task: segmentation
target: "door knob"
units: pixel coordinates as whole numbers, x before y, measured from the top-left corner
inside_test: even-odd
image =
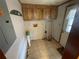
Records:
[[[7,20],[6,23],[9,23],[9,20]]]

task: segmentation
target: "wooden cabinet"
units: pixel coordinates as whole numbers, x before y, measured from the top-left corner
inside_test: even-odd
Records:
[[[35,8],[34,11],[34,18],[35,20],[39,20],[43,19],[43,12],[42,8]]]
[[[57,7],[50,7],[48,8],[44,8],[43,11],[43,18],[46,19],[56,19],[57,15],[57,10],[58,12]]]
[[[26,16],[26,13],[25,8],[22,8],[22,10],[24,21],[27,17]]]
[[[24,20],[39,20],[43,19],[43,12],[42,8],[23,8],[23,14]]]
[[[27,20],[32,20],[33,18],[33,9],[32,8],[28,8],[27,10],[27,14],[26,17],[27,15]]]
[[[23,11],[22,9],[23,13],[24,20],[37,20],[50,19],[55,19],[57,16],[57,7],[56,6],[52,6],[38,5],[22,5],[22,7]]]
[[[50,11],[50,18],[52,19],[56,19],[57,18],[57,14],[58,10],[57,7],[53,7],[55,8],[51,8]]]
[[[33,9],[31,8],[24,8],[23,10],[23,14],[24,20],[32,20],[33,18]]]
[[[50,8],[44,8],[43,11],[43,19],[50,19]]]

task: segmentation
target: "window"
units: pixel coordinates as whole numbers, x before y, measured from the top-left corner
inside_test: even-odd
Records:
[[[76,8],[71,10],[70,11],[67,17],[66,18],[68,22],[67,21],[66,32],[70,32],[71,30],[74,19],[76,11]]]

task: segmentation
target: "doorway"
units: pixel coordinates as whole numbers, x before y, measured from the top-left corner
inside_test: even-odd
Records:
[[[74,18],[76,13],[76,9],[75,5],[69,5],[71,6],[67,6],[65,17],[63,27],[60,40],[61,45],[64,47],[66,46],[67,40],[72,27],[73,21],[74,23]]]

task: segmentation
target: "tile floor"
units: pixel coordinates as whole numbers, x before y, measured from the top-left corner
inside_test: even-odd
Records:
[[[28,51],[28,55],[29,55],[27,59],[62,59],[61,56],[62,58],[61,54],[57,51],[57,48],[61,47],[60,46],[56,41],[52,40],[53,41],[41,40],[34,40],[36,41],[31,41],[32,46],[30,47]]]

